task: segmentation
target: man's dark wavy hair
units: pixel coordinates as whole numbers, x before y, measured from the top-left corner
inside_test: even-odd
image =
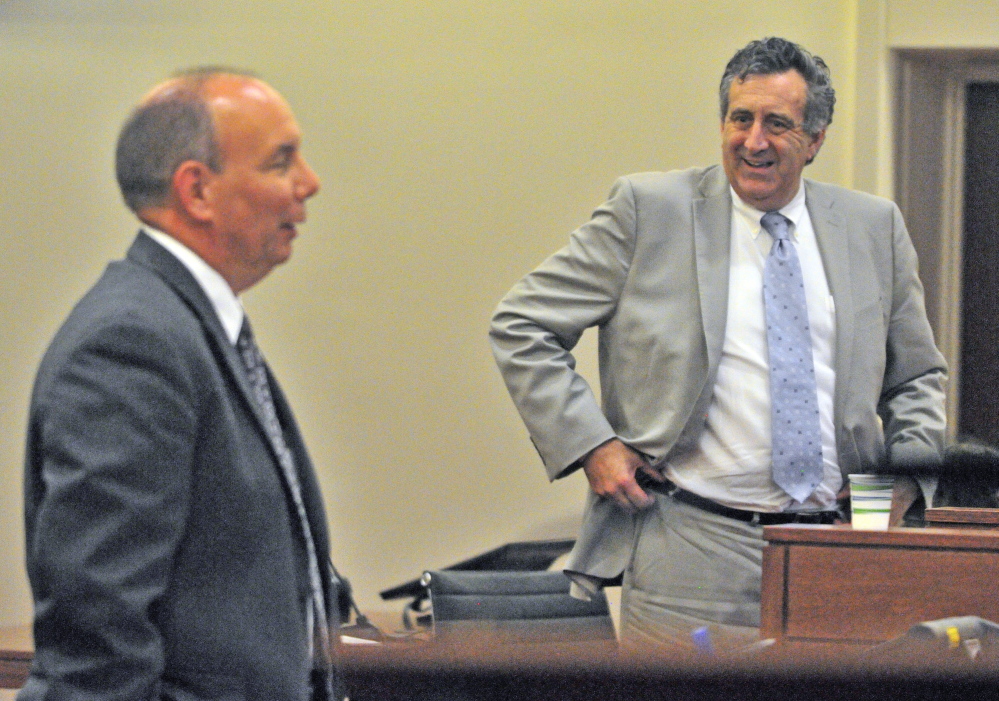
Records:
[[[728,110],[730,89],[734,80],[743,80],[752,75],[769,75],[783,73],[789,70],[796,70],[805,80],[807,87],[807,96],[802,127],[807,134],[814,137],[831,123],[835,101],[835,92],[832,86],[829,68],[820,56],[814,56],[799,45],[779,37],[770,37],[753,41],[736,53],[728,63],[722,77],[719,90],[721,119],[725,119]]]

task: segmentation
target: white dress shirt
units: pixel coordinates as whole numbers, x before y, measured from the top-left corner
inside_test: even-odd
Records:
[[[705,428],[694,450],[670,460],[665,474],[681,488],[734,508],[766,512],[833,508],[842,480],[838,463],[833,420],[835,324],[835,309],[805,201],[805,188],[800,185],[796,197],[780,211],[792,222],[792,238],[802,267],[813,349],[824,467],[822,484],[801,505],[774,483],[771,476],[771,416],[768,353],[763,296],[763,270],[773,239],[759,224],[764,213],[744,203],[733,190],[728,304],[726,330],[719,367]]]
[[[244,319],[245,313],[240,301],[223,277],[192,250],[171,236],[145,224],[142,229],[182,263],[192,275],[205,293],[212,305],[230,342],[235,345]]]

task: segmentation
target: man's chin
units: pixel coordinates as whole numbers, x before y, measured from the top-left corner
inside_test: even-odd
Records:
[[[776,198],[777,192],[775,188],[764,183],[757,182],[743,183],[738,187],[734,188],[739,196],[745,203],[763,211],[767,211],[767,205]]]
[[[290,237],[283,241],[271,251],[271,255],[269,257],[273,265],[278,265],[282,264],[291,258],[293,251],[293,246],[292,241],[293,237]]]

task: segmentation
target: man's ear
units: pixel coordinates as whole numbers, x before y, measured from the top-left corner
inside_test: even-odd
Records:
[[[808,148],[809,157],[806,161],[806,165],[811,163],[817,155],[824,141],[826,130],[822,129],[817,135],[810,137],[811,141]]]
[[[199,222],[208,222],[214,214],[211,198],[209,196],[209,181],[215,175],[207,165],[198,161],[189,160],[182,163],[174,172],[172,179],[172,187],[181,208],[188,216]]]

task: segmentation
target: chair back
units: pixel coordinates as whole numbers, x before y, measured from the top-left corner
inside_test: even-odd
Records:
[[[577,643],[599,641],[612,642],[617,640],[606,597],[601,590],[587,602],[569,595],[570,580],[560,571],[480,571],[436,570],[426,572],[422,580],[429,592],[433,614],[433,630],[435,639],[452,642],[473,637],[497,643]]]

